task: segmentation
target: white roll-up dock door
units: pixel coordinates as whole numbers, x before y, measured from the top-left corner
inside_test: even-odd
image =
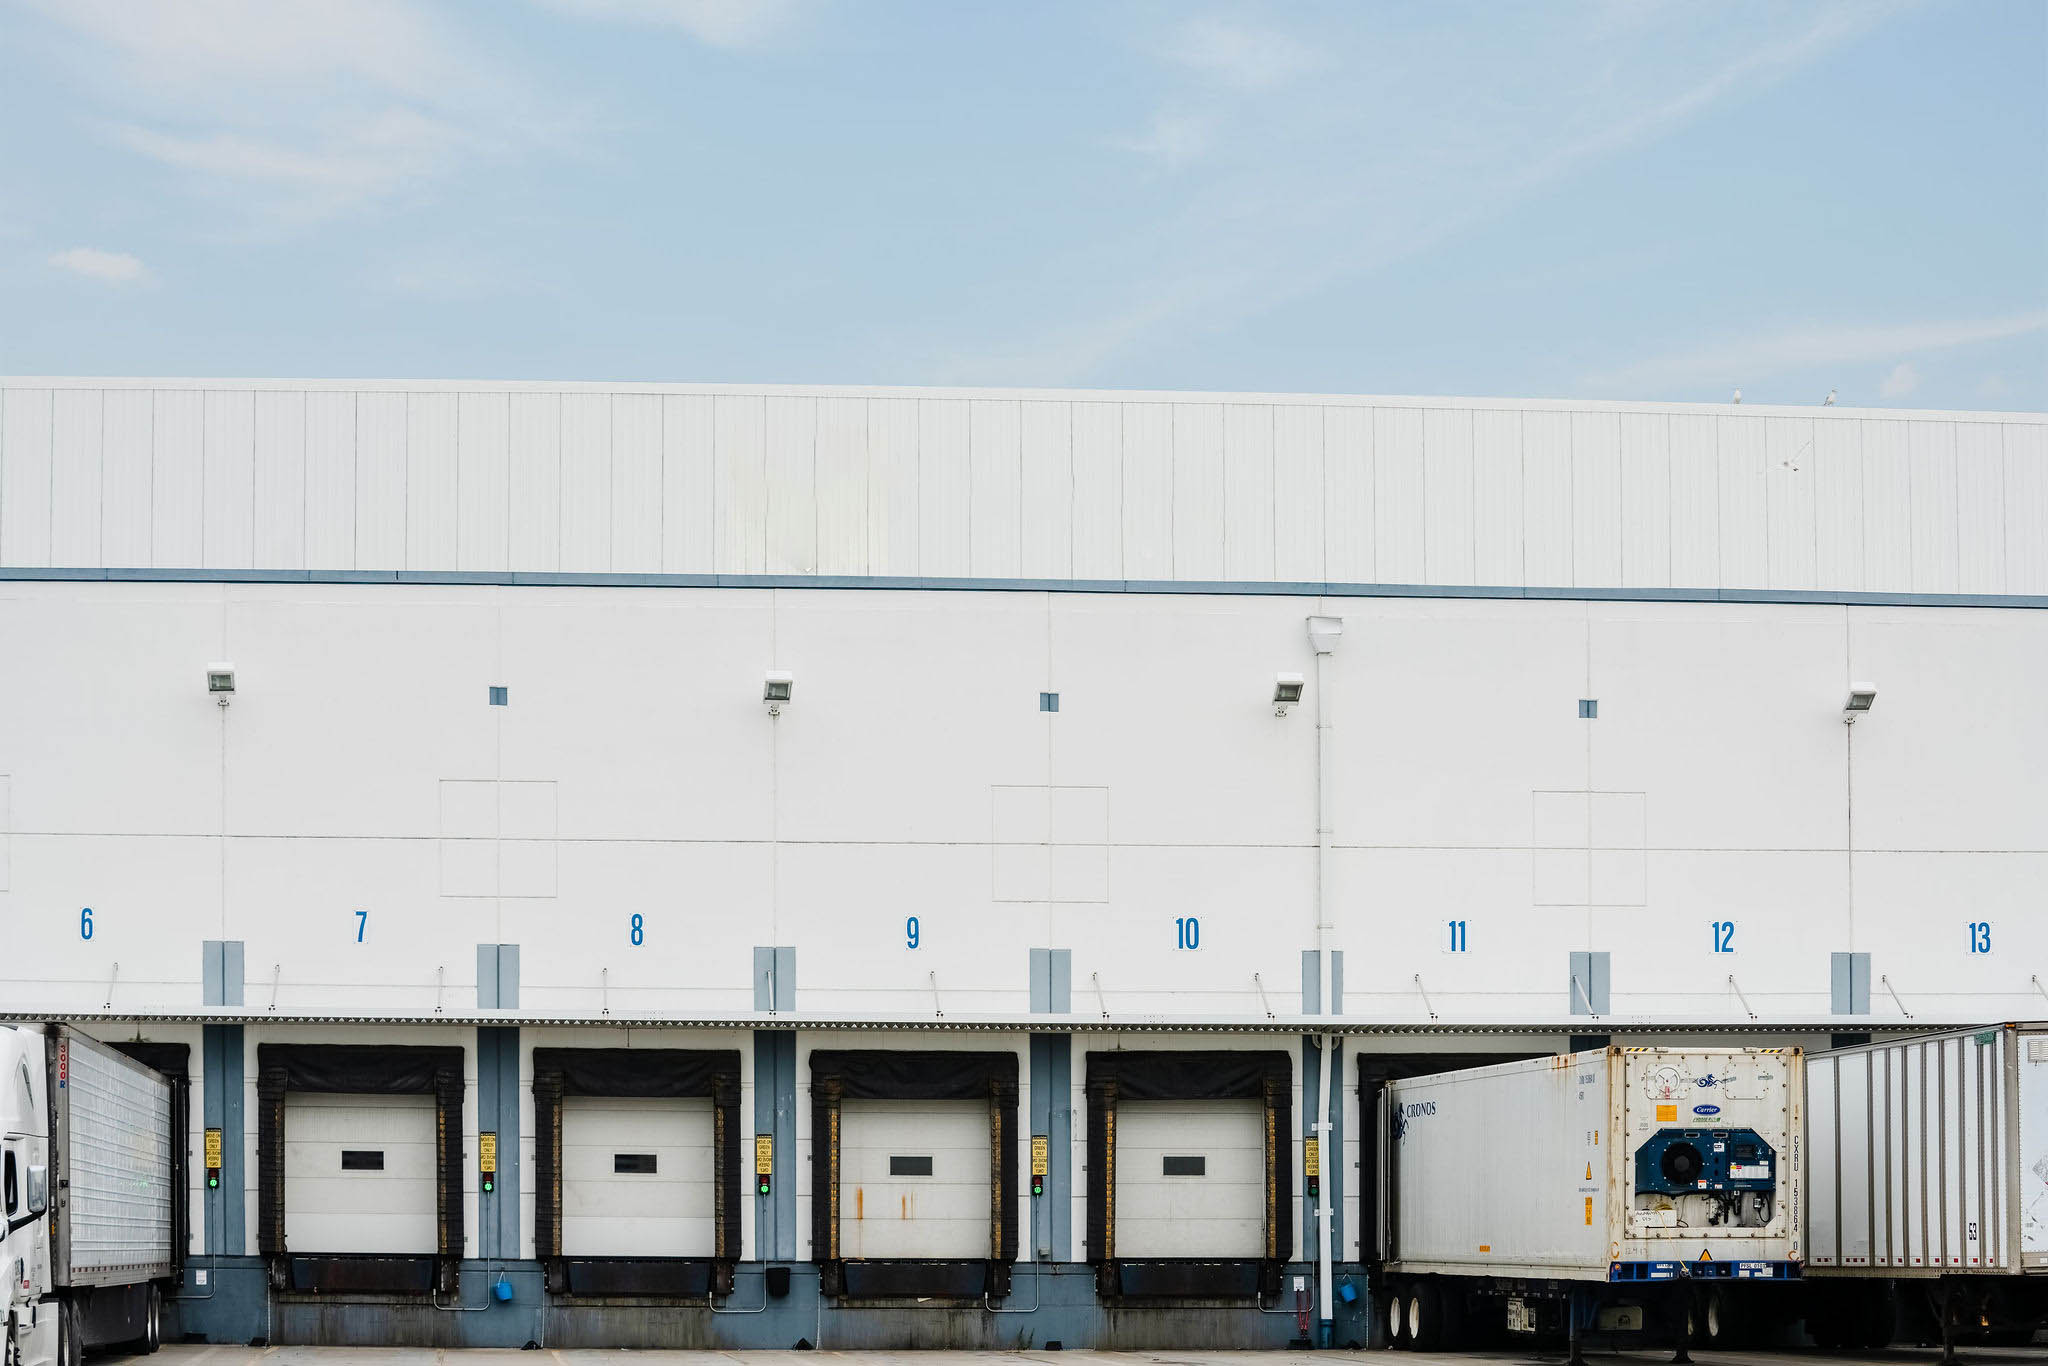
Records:
[[[436,1103],[432,1094],[368,1095],[291,1092],[285,1098],[284,1166],[286,1246],[294,1253],[428,1255],[437,1252]]]
[[[1258,1258],[1264,1253],[1266,1156],[1264,1105],[1256,1099],[1185,1101],[1120,1101],[1115,1113],[1115,1249],[1122,1258]]]
[[[840,1228],[843,1256],[856,1259],[977,1259],[990,1257],[991,1198],[990,1107],[985,1101],[846,1100],[841,1114]]]
[[[561,1116],[561,1254],[571,1257],[708,1257],[715,1254],[715,1166],[713,1102],[708,1098],[623,1098],[573,1095],[563,1098]]]

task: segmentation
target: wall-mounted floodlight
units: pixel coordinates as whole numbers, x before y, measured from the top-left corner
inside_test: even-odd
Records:
[[[783,706],[790,704],[793,698],[793,673],[781,670],[771,670],[765,674],[762,698],[770,715],[779,716]]]
[[[227,707],[236,689],[236,673],[234,664],[226,662],[208,664],[206,672],[207,692],[214,696],[221,707]]]
[[[1276,716],[1286,716],[1291,708],[1301,701],[1305,686],[1304,676],[1299,673],[1278,673],[1276,677],[1273,695]]]
[[[1873,708],[1877,690],[1873,683],[1865,682],[1856,682],[1851,684],[1843,710],[1845,722],[1852,724],[1861,716],[1867,713]]]

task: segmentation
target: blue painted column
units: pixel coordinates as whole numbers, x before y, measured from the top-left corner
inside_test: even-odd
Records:
[[[202,1033],[202,1127],[222,1130],[222,1165],[220,1189],[207,1191],[203,1206],[204,1251],[215,1256],[240,1256],[246,1252],[246,1178],[244,1158],[244,1030],[240,1025],[206,1025]]]

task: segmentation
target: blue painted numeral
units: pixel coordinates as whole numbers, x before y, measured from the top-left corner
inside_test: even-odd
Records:
[[[1732,943],[1735,927],[1734,921],[1717,921],[1712,924],[1713,942],[1713,952],[1718,954],[1733,953]]]
[[[1176,918],[1176,947],[1181,950],[1194,950],[1199,948],[1200,940],[1200,930],[1198,917],[1186,917]]]
[[[357,909],[354,913],[358,920],[356,942],[360,943],[364,942],[367,920],[367,909]]]
[[[1463,920],[1447,921],[1447,951],[1454,953],[1465,953],[1468,948],[1468,937],[1467,922]]]
[[[905,926],[906,945],[908,949],[916,950],[920,944],[920,922],[918,917],[912,916],[906,919]]]
[[[90,940],[93,935],[93,922],[92,917],[93,913],[90,907],[82,908],[80,919],[80,934],[82,940]]]
[[[1970,922],[1969,928],[1970,940],[1970,954],[1989,954],[1991,950],[1991,925],[1989,921]]]
[[[644,941],[644,925],[642,913],[634,913],[630,919],[630,941],[633,946],[642,946]]]

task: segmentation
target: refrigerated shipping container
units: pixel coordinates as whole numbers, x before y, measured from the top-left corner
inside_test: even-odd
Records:
[[[1708,1342],[1729,1342],[1736,1322],[1757,1323],[1782,1310],[1784,1285],[1798,1278],[1803,1257],[1801,1053],[1796,1049],[1610,1048],[1390,1082],[1380,1100],[1380,1299],[1394,1344],[1423,1349],[1494,1331],[1583,1336],[1681,1330]]]

